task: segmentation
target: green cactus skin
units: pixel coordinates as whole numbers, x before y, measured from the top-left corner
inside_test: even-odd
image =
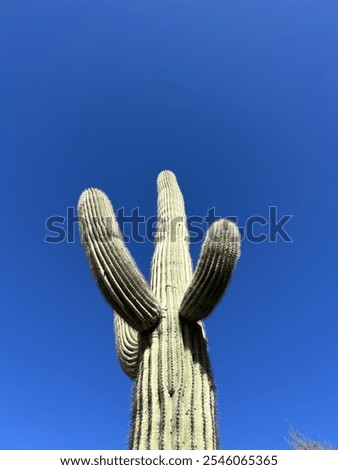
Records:
[[[188,245],[189,241],[183,198],[174,174],[167,170],[160,173],[158,180],[158,224],[151,270],[150,288],[136,266],[123,241],[110,201],[104,193],[97,189],[88,189],[81,194],[78,208],[82,242],[92,271],[103,294],[114,310],[114,320],[117,355],[123,370],[135,381],[133,396],[132,420],[129,444],[130,449],[154,450],[187,449],[209,450],[218,448],[218,436],[216,420],[215,389],[208,356],[206,338],[202,320],[210,314],[224,293],[240,253],[240,235],[236,225],[225,219],[216,221],[208,230],[194,275]]]

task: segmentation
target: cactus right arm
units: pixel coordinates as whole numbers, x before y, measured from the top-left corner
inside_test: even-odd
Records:
[[[210,314],[223,295],[230,279],[234,268],[240,255],[240,234],[236,225],[232,222],[224,218],[213,223],[209,229],[206,236],[198,263],[191,283],[184,295],[179,312],[181,316],[188,320],[194,321],[198,321],[203,319]]]
[[[159,320],[161,310],[159,304],[139,270],[124,243],[113,209],[107,196],[101,191],[97,189],[88,189],[82,193],[78,204],[79,222],[82,241],[91,269],[104,296],[111,305],[131,327],[139,331],[144,331],[153,327]]]

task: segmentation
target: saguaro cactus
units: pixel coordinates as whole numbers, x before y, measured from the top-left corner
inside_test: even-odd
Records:
[[[104,296],[114,309],[114,319],[117,353],[122,368],[134,381],[132,421],[129,443],[131,449],[216,449],[218,445],[218,435],[216,422],[215,391],[207,351],[206,338],[202,321],[213,309],[223,294],[239,255],[240,236],[236,224],[224,219],[214,222],[208,230],[194,274],[188,248],[189,240],[183,198],[174,174],[169,171],[162,171],[158,178],[158,224],[149,286],[135,264],[125,245],[109,200],[103,192],[97,189],[88,189],[81,194],[78,207],[82,242],[92,271]]]

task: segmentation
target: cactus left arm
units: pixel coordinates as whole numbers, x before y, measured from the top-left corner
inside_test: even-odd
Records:
[[[150,329],[159,321],[161,309],[159,304],[139,270],[124,243],[113,209],[107,196],[100,190],[92,188],[83,192],[80,198],[78,207],[81,237],[84,248],[92,271],[104,296],[111,305],[124,319],[131,326],[139,331],[144,331]]]

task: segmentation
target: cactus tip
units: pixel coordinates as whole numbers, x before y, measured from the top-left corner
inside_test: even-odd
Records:
[[[158,189],[160,189],[168,184],[172,183],[176,183],[177,184],[176,176],[175,175],[172,171],[168,170],[164,170],[160,172],[157,179],[157,183]]]

